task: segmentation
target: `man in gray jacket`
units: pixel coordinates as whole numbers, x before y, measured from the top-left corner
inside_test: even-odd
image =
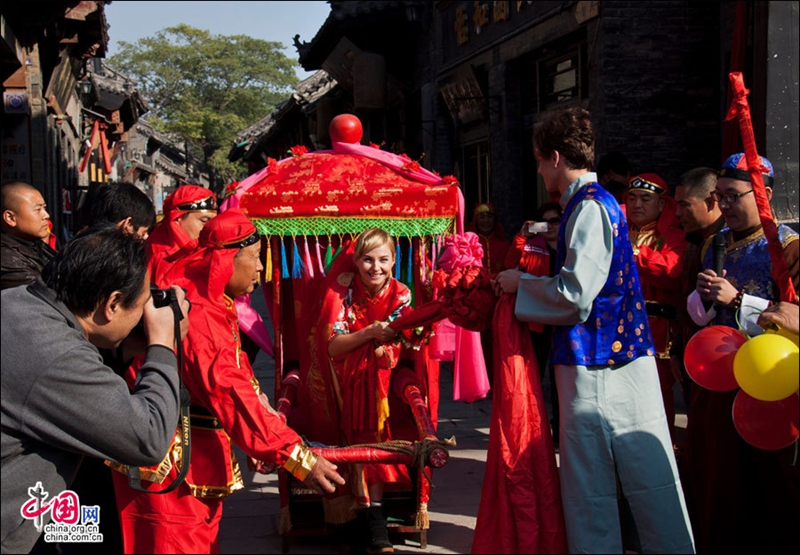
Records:
[[[85,455],[138,466],[159,464],[167,451],[178,423],[178,379],[174,343],[174,320],[171,308],[155,308],[151,296],[143,244],[114,226],[103,226],[75,237],[43,269],[41,278],[32,284],[6,289],[1,294],[2,357],[0,393],[1,410],[0,435],[2,493],[2,552],[29,552],[51,519],[63,523],[64,510],[81,512],[74,502],[61,503]],[[104,364],[97,348],[116,348],[143,317],[147,343],[146,359],[132,393],[123,379]],[[189,306],[182,290],[175,289],[184,316]],[[180,333],[185,337],[188,319],[183,317]],[[116,507],[101,507],[100,515],[114,511]]]

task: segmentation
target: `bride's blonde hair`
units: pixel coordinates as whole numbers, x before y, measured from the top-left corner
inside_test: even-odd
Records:
[[[388,245],[391,252],[393,261],[395,257],[395,242],[392,236],[384,230],[379,228],[371,228],[364,231],[358,235],[354,251],[354,258],[357,259],[364,254],[384,245]]]

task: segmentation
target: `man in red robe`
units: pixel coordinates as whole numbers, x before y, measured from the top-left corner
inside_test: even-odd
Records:
[[[159,262],[191,241],[197,240],[204,225],[217,215],[217,199],[215,194],[208,189],[194,185],[183,185],[167,196],[163,203],[163,218],[150,234],[146,245],[149,258],[149,267],[151,271],[151,277],[155,278],[156,274],[155,269]]]
[[[698,167],[685,172],[679,179],[675,191],[675,199],[677,206],[676,216],[680,221],[687,243],[680,286],[680,299],[686,299],[696,287],[697,274],[702,271],[702,247],[706,239],[717,233],[726,226],[718,205],[711,194],[715,188],[719,171],[708,167]],[[688,411],[692,403],[690,398],[700,394],[686,372],[683,362],[685,345],[693,335],[701,329],[689,316],[685,301],[678,304],[678,331],[672,344],[670,361],[675,375],[681,379],[684,400]],[[685,444],[681,456],[685,455]]]
[[[163,203],[163,217],[146,239],[145,244],[151,281],[154,286],[159,286],[163,277],[172,265],[173,259],[196,247],[199,236],[203,226],[217,215],[217,199],[215,194],[206,188],[194,185],[183,185],[166,197]],[[138,354],[128,368],[125,376],[129,386],[133,388],[136,374],[144,359],[142,354]],[[178,253],[185,246],[187,251]]]
[[[675,415],[673,386],[675,379],[669,359],[670,346],[677,331],[677,307],[682,301],[680,288],[684,254],[688,244],[676,216],[677,205],[670,195],[666,182],[657,174],[644,173],[631,178],[626,197],[627,218],[630,225],[630,235],[638,268],[647,310],[649,323],[657,353],[656,360],[663,401],[673,445],[676,445],[674,426]]]
[[[178,488],[166,494],[144,493],[131,489],[122,473],[114,475],[126,553],[218,553],[218,528],[222,513],[222,498],[244,487],[232,447],[234,442],[251,457],[264,462],[282,465],[296,477],[320,492],[329,493],[344,482],[330,462],[314,456],[295,432],[286,426],[262,400],[259,385],[247,356],[242,352],[233,298],[252,292],[261,270],[259,235],[239,209],[231,209],[209,222],[201,232],[197,248],[178,259],[162,279],[160,285],[174,284],[186,289],[192,306],[189,316],[189,332],[183,344],[183,379],[191,398],[192,452],[188,475]],[[164,489],[177,475],[173,463],[167,471],[164,485],[151,483],[144,487],[153,490]]]

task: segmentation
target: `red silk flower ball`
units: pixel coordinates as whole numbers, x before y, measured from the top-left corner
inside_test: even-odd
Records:
[[[443,292],[442,301],[443,311],[451,322],[465,329],[473,331],[482,331],[490,325],[497,298],[491,290],[489,277],[485,267],[471,266],[461,269],[457,269],[453,271]]]

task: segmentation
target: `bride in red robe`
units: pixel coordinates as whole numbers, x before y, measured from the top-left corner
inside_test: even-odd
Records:
[[[410,309],[411,293],[408,287],[392,277],[392,269],[395,263],[395,242],[383,229],[370,228],[359,235],[354,248],[352,265],[339,272],[332,289],[327,292],[323,313],[335,316],[321,331],[327,340],[327,351],[333,371],[333,384],[341,414],[340,425],[345,442],[349,445],[390,441],[388,393],[392,369],[398,365],[402,345],[397,331],[390,327],[392,321]],[[356,503],[362,508],[360,517],[365,523],[366,548],[368,553],[389,553],[394,550],[389,540],[382,505],[383,487],[386,482],[411,483],[407,470],[403,465],[367,465],[354,465],[351,482]]]

